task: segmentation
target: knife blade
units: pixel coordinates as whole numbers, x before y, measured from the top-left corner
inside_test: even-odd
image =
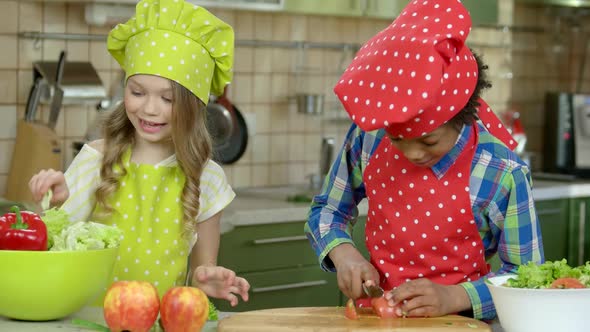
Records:
[[[380,286],[376,285],[366,285],[364,282],[362,285],[364,293],[371,298],[375,298],[382,297],[384,293],[384,291]]]
[[[51,102],[49,118],[48,126],[54,130],[59,116],[59,112],[61,108],[63,96],[64,92],[61,84],[65,65],[66,59],[66,51],[61,51],[57,67],[56,77],[54,89],[54,95]]]

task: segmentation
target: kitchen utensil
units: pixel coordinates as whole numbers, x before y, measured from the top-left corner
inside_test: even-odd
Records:
[[[320,157],[320,172],[321,182],[324,178],[328,173],[332,163],[332,159],[335,141],[334,137],[323,137],[322,139]]]
[[[39,102],[41,95],[41,85],[42,77],[36,77],[29,93],[29,94],[25,111],[25,121],[30,122],[34,121]]]
[[[374,331],[388,331],[411,332],[430,331],[459,332],[463,331],[476,332],[491,331],[490,327],[485,323],[474,319],[456,315],[426,318],[410,318],[380,319],[368,309],[359,310],[360,316],[359,320],[348,320],[344,314],[345,307],[300,307],[296,308],[282,308],[250,311],[238,313],[218,321],[218,332],[277,332],[318,331],[326,332],[339,331],[353,331],[357,332]]]
[[[221,104],[214,101],[207,104],[207,127],[212,138],[214,146],[219,146],[225,144],[227,140],[231,137],[234,128],[233,117],[229,110]]]
[[[231,116],[232,121],[232,129],[229,136],[224,140],[214,140],[213,148],[214,150],[213,159],[222,164],[231,164],[237,161],[244,153],[246,149],[248,141],[248,132],[247,125],[243,116],[239,109],[228,99],[227,94],[228,85],[226,86],[222,95],[217,98],[216,103],[224,107],[228,111]]]
[[[35,321],[40,321],[58,319],[65,317],[77,311],[95,299],[97,295],[109,285],[111,272],[118,254],[118,248],[84,251],[20,251],[0,250],[0,266],[11,268],[3,268],[0,277],[0,315],[15,319]]]
[[[44,124],[33,122],[27,122],[23,119],[17,124],[17,134],[13,151],[11,164],[8,176],[5,198],[15,201],[24,202],[32,202],[32,197],[29,188],[28,183],[32,176],[41,170],[51,168],[57,170],[62,170],[62,153],[61,142],[55,131]]]
[[[362,286],[364,293],[371,298],[377,298],[383,296],[384,292],[384,291],[380,286],[376,285],[367,285],[363,282]]]
[[[519,332],[523,331],[550,332],[560,331],[577,332],[587,331],[590,324],[590,316],[587,311],[590,306],[590,288],[582,289],[528,289],[514,288],[502,286],[510,277],[514,279],[515,275],[503,275],[494,277],[488,279],[487,285],[490,290],[497,312],[500,323],[506,332]]]
[[[295,96],[297,103],[297,108],[299,113],[306,114],[318,115],[323,113],[324,98],[324,94],[298,94]]]
[[[57,67],[55,83],[54,88],[54,94],[51,102],[49,118],[48,125],[51,129],[55,129],[56,124],[58,119],[60,110],[62,106],[62,102],[64,93],[63,89],[61,85],[66,59],[66,51],[61,51]]]

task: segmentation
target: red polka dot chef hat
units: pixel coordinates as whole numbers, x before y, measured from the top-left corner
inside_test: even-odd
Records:
[[[403,138],[413,138],[425,135],[451,119],[467,104],[477,84],[478,70],[476,59],[465,43],[472,24],[469,13],[459,0],[416,0],[409,3],[391,25],[378,33],[362,46],[333,89],[351,118],[362,130],[369,131],[384,128],[393,136]],[[479,99],[478,115],[489,131],[512,149],[516,146],[514,140],[485,102]]]

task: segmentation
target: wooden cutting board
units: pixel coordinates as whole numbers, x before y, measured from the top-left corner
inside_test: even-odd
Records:
[[[356,332],[375,331],[421,332],[430,331],[438,331],[453,332],[457,331],[482,332],[492,332],[491,327],[485,323],[477,320],[456,315],[428,318],[413,318],[381,319],[373,314],[371,310],[359,311],[360,315],[359,320],[350,320],[344,317],[344,307],[299,307],[297,308],[283,308],[249,311],[235,314],[219,321],[218,326],[218,332],[268,332],[323,331],[329,332],[352,331]]]

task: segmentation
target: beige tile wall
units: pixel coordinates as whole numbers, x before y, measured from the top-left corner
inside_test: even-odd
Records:
[[[307,183],[308,175],[317,172],[321,137],[334,136],[339,146],[348,128],[349,123],[332,92],[332,86],[352,56],[350,52],[314,49],[303,52],[298,49],[237,47],[234,82],[229,90],[229,97],[245,115],[250,127],[249,145],[245,154],[236,164],[223,166],[234,188]],[[0,176],[0,194],[4,192],[15,136],[16,121],[23,116],[26,99],[32,80],[31,62],[41,59],[56,60],[61,48],[67,48],[71,60],[90,61],[98,71],[108,89],[119,77],[118,66],[108,55],[104,42],[48,40],[38,41],[19,38],[17,32],[34,30],[48,32],[106,34],[109,29],[88,26],[83,20],[83,5],[73,4],[8,1],[0,1],[0,41],[4,48],[0,54]],[[285,41],[292,40],[337,43],[341,42],[361,43],[391,22],[385,20],[305,16],[224,10],[212,10],[234,27],[238,41],[251,39]],[[64,143],[64,163],[70,163],[72,154],[71,143],[82,138],[88,126],[94,119],[96,112],[92,106],[66,106],[60,116],[57,131]],[[498,67],[504,53],[501,49],[480,46],[485,43],[498,44],[502,36],[500,31],[492,29],[475,28],[469,40],[489,63],[492,71]],[[293,97],[296,92],[324,93],[326,97],[325,113],[322,117],[298,114]],[[485,94],[488,102],[496,111],[505,109],[513,93],[512,82],[504,82],[493,76],[495,88]],[[501,20],[511,20],[512,1],[501,0]],[[40,114],[44,119],[48,116],[45,108]]]

